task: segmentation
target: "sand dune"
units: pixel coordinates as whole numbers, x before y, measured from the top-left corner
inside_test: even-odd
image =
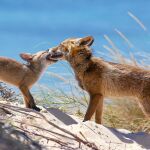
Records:
[[[1,121],[7,123],[7,127],[10,123],[14,130],[18,130],[26,134],[30,138],[38,143],[42,146],[41,149],[57,150],[61,149],[70,150],[75,150],[79,149],[88,150],[92,149],[99,150],[142,150],[146,149],[146,150],[150,149],[150,135],[144,132],[132,133],[130,131],[123,129],[119,129],[109,128],[102,125],[97,124],[92,121],[88,121],[83,123],[80,119],[75,116],[72,116],[62,112],[60,110],[53,108],[42,108],[42,112],[38,113],[32,110],[23,108],[24,107],[16,103],[16,104],[9,103],[4,101],[0,101],[0,112],[1,116],[0,117]],[[0,140],[0,149],[3,150],[1,146],[3,144]],[[34,146],[30,149],[36,149]],[[5,130],[5,125],[3,130]],[[13,150],[13,146],[12,149]]]

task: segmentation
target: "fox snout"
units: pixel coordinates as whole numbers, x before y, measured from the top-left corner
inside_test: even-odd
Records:
[[[48,61],[49,60],[56,61],[60,60],[63,56],[63,53],[61,51],[57,50],[50,50],[50,52],[47,56]]]

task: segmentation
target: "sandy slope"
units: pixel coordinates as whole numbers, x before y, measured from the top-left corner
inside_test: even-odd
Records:
[[[150,135],[142,132],[140,133],[132,133],[126,130],[122,129],[118,130],[113,128],[109,128],[95,123],[90,121],[83,123],[81,120],[74,116],[70,116],[54,108],[47,108],[49,109],[42,108],[42,112],[38,113],[29,109],[26,109],[22,106],[16,103],[16,104],[9,103],[9,104],[4,101],[0,101],[0,115],[1,113],[0,119],[12,125],[18,129],[26,133],[30,137],[34,140],[39,142],[42,146],[42,149],[56,150],[63,149],[69,150],[78,149],[88,150],[88,149],[111,150],[135,150],[150,149]]]

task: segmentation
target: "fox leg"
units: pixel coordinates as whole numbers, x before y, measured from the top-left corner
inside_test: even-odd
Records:
[[[102,122],[102,118],[103,108],[103,96],[101,96],[97,107],[96,109],[95,116],[95,122],[99,124],[103,123]]]
[[[100,100],[102,96],[101,94],[95,94],[90,96],[90,100],[87,111],[86,113],[83,121],[85,121],[90,120],[92,116],[96,110]]]
[[[29,108],[31,108],[37,111],[40,111],[40,108],[37,107],[31,94],[29,90],[26,86],[20,86],[19,88],[21,91],[23,95],[26,107]]]

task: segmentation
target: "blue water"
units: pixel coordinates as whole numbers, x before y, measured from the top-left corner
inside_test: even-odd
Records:
[[[19,53],[23,52],[34,53],[40,50],[44,50],[48,48],[56,45],[60,42],[66,38],[71,37],[81,37],[85,36],[90,35],[94,36],[95,40],[93,47],[93,54],[102,57],[104,56],[99,54],[102,52],[107,60],[107,51],[103,47],[103,45],[109,45],[107,41],[104,38],[104,34],[108,35],[113,41],[122,51],[123,55],[128,56],[129,51],[131,52],[138,53],[149,54],[150,50],[150,5],[150,0],[124,0],[126,1],[115,0],[56,0],[0,0],[0,55],[14,58],[21,62],[21,60],[19,57]],[[61,62],[56,64],[49,68],[49,71],[61,74],[63,77],[67,77],[65,75],[69,74],[68,67],[63,67],[67,65],[67,64]],[[125,34],[135,47],[131,49],[125,42],[114,30],[115,28],[119,29],[123,33]],[[128,10],[129,11],[139,18],[143,23],[147,29],[145,32],[136,21],[131,18],[128,14]],[[52,79],[41,78],[41,82],[50,84],[51,85],[59,81],[48,81]]]

